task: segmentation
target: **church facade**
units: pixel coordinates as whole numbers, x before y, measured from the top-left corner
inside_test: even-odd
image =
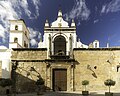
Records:
[[[114,91],[120,91],[120,73],[119,69],[120,55],[120,48],[99,48],[99,41],[96,40],[92,43],[89,46],[82,43],[81,43],[80,39],[77,39],[75,23],[73,19],[70,26],[69,26],[68,22],[64,21],[62,17],[62,12],[63,11],[59,10],[57,20],[55,21],[51,24],[49,24],[48,20],[46,20],[44,30],[44,34],[43,39],[41,39],[38,45],[38,48],[29,48],[29,32],[25,24],[24,20],[13,20],[9,22],[11,22],[10,31],[10,40],[9,49],[11,53],[11,57],[10,58],[11,62],[9,66],[8,66],[11,72],[12,71],[16,72],[16,74],[10,73],[11,77],[15,82],[14,88],[15,87],[17,92],[31,92],[35,91],[36,87],[35,83],[38,78],[39,75],[45,82],[44,86],[46,87],[46,90],[59,91],[67,91],[71,92],[76,91],[82,91],[83,89],[82,82],[83,80],[87,80],[91,83],[86,87],[90,91],[106,91],[107,87],[103,84],[106,79],[112,79],[116,81],[116,85],[112,87],[113,92]]]

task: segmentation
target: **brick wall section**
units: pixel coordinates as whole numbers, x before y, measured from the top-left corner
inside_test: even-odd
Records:
[[[120,49],[114,50],[106,49],[108,50],[104,49],[94,49],[96,50],[90,49],[77,49],[75,50],[74,51],[74,57],[77,62],[75,69],[75,90],[80,91],[78,90],[83,90],[83,87],[81,83],[84,80],[89,80],[90,82],[90,83],[87,89],[91,91],[104,91],[109,89],[104,85],[104,81],[107,79],[111,78],[116,81],[116,85],[113,87],[111,87],[111,90],[116,91],[120,90],[119,85],[120,87],[120,69],[118,73],[117,71],[117,66],[120,61]],[[93,77],[92,73],[94,73],[88,69],[87,68],[88,65],[90,65],[91,69],[96,73],[97,77],[98,78]],[[109,61],[113,64],[110,64],[106,61],[109,60],[111,60]],[[96,70],[95,68],[96,65]],[[111,69],[111,73],[110,71]]]

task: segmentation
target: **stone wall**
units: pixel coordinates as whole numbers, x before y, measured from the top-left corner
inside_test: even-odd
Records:
[[[47,49],[43,48],[43,49],[38,48],[24,49],[20,48],[22,49],[20,49],[16,48],[18,49],[13,49],[11,59],[14,60],[42,60],[47,59]]]
[[[2,78],[2,61],[0,61],[0,78]]]
[[[38,75],[39,74],[33,71],[31,73],[30,68],[33,67],[34,67],[37,72],[39,72],[39,73],[44,81],[45,81],[45,85],[48,90],[53,90],[53,85],[52,87],[53,80],[52,82],[53,78],[53,74],[52,73],[53,69],[67,69],[67,91],[73,91],[73,76],[72,78],[73,72],[71,66],[72,65],[68,62],[50,62],[49,61],[50,65],[51,66],[47,67],[47,63],[43,62],[18,62],[18,67],[16,71],[17,72],[17,76],[16,79],[17,77],[16,84],[17,85],[16,88],[17,92],[32,92],[36,90],[37,88],[35,84],[35,83],[38,78],[37,77]]]
[[[16,79],[16,91],[21,93],[22,92],[35,92],[37,89],[37,87],[35,83],[37,81],[38,77],[39,74],[41,77],[45,82],[46,85],[46,63],[44,62],[47,57],[47,50],[45,49],[13,49],[11,59],[13,61],[17,61],[18,67],[17,65],[16,74],[17,72]],[[32,66],[36,71],[37,72],[33,71],[30,71],[31,69]]]
[[[90,83],[88,87],[87,88],[88,90],[93,91],[104,91],[109,89],[104,85],[104,82],[105,80],[110,78],[116,81],[116,85],[110,88],[114,91],[120,91],[120,87],[119,89],[120,83],[120,69],[118,73],[117,71],[117,65],[119,65],[120,59],[120,49],[111,49],[107,48],[109,49],[75,49],[74,52],[74,57],[77,63],[76,63],[74,75],[75,75],[75,89],[76,91],[80,91],[83,90],[83,87],[81,82],[84,80],[89,80]],[[91,74],[96,73],[93,75]],[[91,68],[92,70],[89,69]],[[110,62],[107,62],[108,61]]]
[[[100,48],[94,49],[96,48],[93,48],[89,49],[74,49],[74,56],[75,62],[73,61],[61,61],[57,60],[53,61],[50,60],[46,61],[47,57],[47,50],[35,49],[37,50],[27,49],[23,49],[19,50],[17,49],[13,50],[12,55],[12,59],[10,60],[16,60],[18,63],[18,67],[16,71],[17,73],[17,78],[16,82],[17,86],[17,91],[19,91],[23,92],[23,91],[27,92],[31,92],[36,90],[35,82],[36,82],[38,74],[39,73],[44,80],[45,82],[45,86],[52,90],[52,79],[53,73],[52,75],[52,70],[56,68],[59,69],[64,68],[62,69],[67,69],[67,91],[82,91],[83,89],[82,83],[80,83],[84,80],[89,80],[90,84],[86,88],[90,91],[108,91],[108,87],[105,86],[104,83],[105,80],[110,78],[116,81],[116,85],[111,87],[111,90],[114,91],[120,91],[120,87],[119,89],[120,83],[120,68],[118,72],[117,71],[117,65],[119,65],[120,59],[120,49],[116,48],[115,49],[111,48]],[[33,66],[38,73],[32,71],[31,73],[30,68]],[[31,87],[27,86],[29,85],[33,87]],[[73,66],[75,63],[75,67]]]
[[[45,82],[46,85],[46,64],[42,62],[18,62],[18,66],[16,71],[17,73],[16,79],[17,77],[16,82],[17,87],[16,85],[17,92],[32,92],[36,91],[37,87],[35,83],[37,81],[39,74],[41,77]],[[34,71],[30,71],[32,66],[33,67],[35,67],[33,68],[37,71],[36,72]]]

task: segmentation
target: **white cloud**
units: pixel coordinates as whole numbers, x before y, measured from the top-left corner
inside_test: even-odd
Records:
[[[102,8],[101,13],[105,13],[106,7],[106,5],[103,5]]]
[[[8,33],[9,29],[9,20],[13,20],[17,19],[22,18],[22,14],[23,15],[29,16],[28,17],[33,19],[38,17],[39,15],[39,10],[40,0],[31,0],[31,4],[33,4],[33,7],[34,5],[36,11],[32,12],[29,8],[29,6],[30,0],[28,3],[28,0],[2,0],[4,1],[0,1],[0,38],[2,38],[2,42],[1,40],[0,42],[4,43],[9,42],[5,40],[8,40],[8,36],[5,35],[8,35],[9,31]]]
[[[94,24],[100,21],[98,20],[100,19],[96,19],[95,21],[94,19]]]
[[[0,37],[6,38],[4,36],[5,33],[3,32],[5,31],[2,25],[0,25]]]
[[[86,20],[88,19],[90,14],[90,10],[87,8],[85,0],[75,0],[75,3],[71,11],[63,15],[65,16],[67,21],[69,21],[69,20],[77,18],[77,19]]]
[[[120,0],[113,0],[107,4],[103,5],[102,8],[101,13],[116,12],[120,11]]]
[[[41,5],[40,0],[32,0],[33,3],[35,7],[35,11],[37,12],[35,12],[37,17],[39,16],[39,6]]]
[[[77,26],[79,26],[81,24],[80,21],[78,21]]]
[[[32,28],[28,27],[28,29],[30,32],[30,42],[31,46],[36,46],[38,44],[38,40],[36,39],[39,39],[41,36],[40,32],[35,30]]]
[[[35,39],[31,39],[30,42],[31,46],[36,46],[38,44],[36,40]]]
[[[31,12],[30,8],[29,10],[29,6],[30,0],[28,4],[28,0],[11,0],[10,3],[11,1],[13,8],[16,10],[14,11],[18,11],[16,12],[20,15],[24,14],[21,12],[24,12],[28,17],[33,19],[33,18],[37,18],[39,15],[39,5],[41,4],[40,1],[41,0],[31,0],[31,2],[34,6],[35,8],[34,12]],[[33,17],[33,16],[34,16],[35,17]]]

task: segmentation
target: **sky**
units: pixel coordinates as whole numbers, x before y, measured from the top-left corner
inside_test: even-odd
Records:
[[[89,45],[89,44],[95,40],[99,40],[100,44],[100,47],[106,47],[107,42],[108,43],[112,46],[120,46],[120,0],[0,0],[0,46],[3,45],[8,47],[9,41],[9,27],[10,25],[9,20],[25,19],[24,20],[26,24],[26,25],[30,32],[30,43],[31,47],[37,47],[40,40],[40,36],[43,36],[44,32],[44,23],[47,18],[50,24],[57,19],[58,10],[61,9],[62,11],[64,20],[68,22],[69,22],[70,25],[72,19],[74,19],[76,24],[76,32],[82,43]]]

